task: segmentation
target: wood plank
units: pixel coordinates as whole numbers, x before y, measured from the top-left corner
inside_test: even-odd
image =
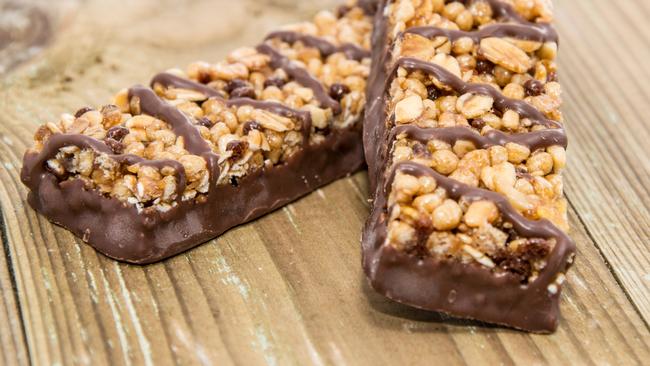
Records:
[[[570,163],[567,179],[567,193],[591,236],[646,322],[650,322],[650,206],[648,184],[650,180],[650,166],[647,143],[650,139],[650,129],[644,116],[650,111],[647,101],[650,96],[650,71],[647,67],[647,61],[650,57],[650,25],[644,19],[650,12],[647,2],[639,1],[614,2],[599,0],[588,2],[559,0],[556,12],[562,40],[560,56],[560,76],[563,81],[567,127],[571,141],[569,152]]]
[[[254,223],[234,230],[217,240],[162,264],[145,267],[123,265],[99,256],[64,230],[52,227],[40,218],[32,222],[34,237],[15,246],[24,245],[29,253],[19,265],[32,274],[33,294],[30,298],[26,328],[34,339],[35,361],[68,363],[93,359],[94,363],[157,364],[171,358],[181,363],[197,363],[208,360],[218,363],[267,364],[343,363],[394,364],[434,358],[454,363],[567,363],[577,359],[589,363],[640,363],[650,355],[650,334],[614,280],[573,213],[571,219],[578,229],[575,235],[580,249],[578,262],[570,274],[564,298],[562,326],[554,336],[536,336],[466,321],[450,320],[440,315],[413,310],[390,302],[369,289],[360,270],[357,238],[367,207],[354,191],[365,185],[365,174],[338,182]],[[22,210],[12,210],[25,218],[7,218],[10,228],[33,215]],[[38,333],[50,334],[50,338],[36,339]]]
[[[1,210],[0,212],[0,238],[2,245],[0,248],[0,364],[7,365],[15,365],[26,364],[28,360],[28,356],[23,329],[22,318],[19,307],[17,303],[17,297],[15,285],[12,272],[13,268],[11,255],[9,251],[8,242]]]
[[[592,168],[594,161],[624,177],[630,170],[598,151],[600,134],[576,124],[591,121],[615,136],[616,144],[628,144],[639,151],[645,132],[620,131],[586,107],[593,103],[576,56],[562,58],[567,90],[567,118],[571,123],[573,161],[568,185],[570,198],[581,217],[572,209],[571,220],[579,250],[578,262],[569,274],[564,296],[562,326],[553,336],[537,336],[410,309],[384,299],[369,288],[360,269],[359,231],[368,213],[365,172],[334,183],[289,206],[181,256],[156,265],[140,267],[117,263],[101,256],[66,231],[48,223],[25,204],[26,191],[17,178],[22,156],[37,123],[83,106],[105,102],[110,94],[136,80],[144,83],[153,72],[201,58],[216,60],[235,45],[254,44],[259,31],[315,11],[323,2],[305,1],[295,10],[292,1],[266,2],[263,14],[255,1],[187,1],[184,7],[172,9],[153,0],[120,3],[97,0],[82,3],[71,2],[70,15],[62,15],[55,41],[43,54],[0,79],[0,202],[31,362],[38,364],[164,364],[170,361],[187,364],[416,364],[432,359],[446,364],[568,364],[641,364],[650,357],[650,331],[637,311],[644,311],[633,290],[622,291],[617,280],[626,285],[624,276],[613,277],[606,263],[626,266],[627,257],[607,253],[615,248],[611,233],[628,232],[620,242],[627,244],[634,232],[621,212],[643,213],[644,206],[625,196],[624,207],[612,207],[616,214],[602,213],[605,203],[591,203],[582,182],[611,189],[614,178]],[[561,17],[565,51],[575,45],[581,58],[592,52],[567,28],[571,21],[587,30],[589,21]],[[580,5],[558,0],[559,11],[574,15]],[[124,7],[129,3],[133,10],[118,17],[99,16]],[[250,11],[257,15],[252,25],[243,25],[237,18]],[[618,113],[625,111],[625,99],[609,101]],[[0,335],[3,357],[12,350]],[[188,14],[198,14],[195,22],[182,22]],[[7,266],[0,261],[0,285]],[[630,114],[620,115],[621,123],[630,123]],[[629,193],[642,186],[627,182]],[[599,228],[612,223],[621,226],[616,228]],[[636,308],[628,301],[627,294],[636,302]]]

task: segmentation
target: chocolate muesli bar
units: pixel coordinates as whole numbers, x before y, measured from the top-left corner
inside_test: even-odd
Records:
[[[552,8],[549,0],[477,0],[455,1],[433,0],[383,0],[375,19],[373,65],[368,88],[368,100],[364,131],[364,145],[374,199],[373,210],[363,235],[364,268],[372,286],[382,294],[404,304],[536,332],[553,332],[558,325],[560,289],[575,255],[575,246],[566,233],[568,223],[561,174],[565,166],[567,140],[560,111],[561,93],[555,62],[559,39],[551,24]]]
[[[224,61],[212,64],[198,61],[184,71],[175,69],[154,76],[150,87],[137,86],[118,92],[113,103],[97,108],[84,108],[41,126],[34,135],[34,146],[26,153],[21,178],[30,190],[28,203],[50,220],[67,228],[105,255],[123,261],[141,264],[154,262],[179,253],[217,236],[228,229],[263,215],[325,184],[358,170],[363,164],[360,118],[364,113],[366,82],[370,69],[371,2],[352,3],[336,12],[322,11],[312,21],[288,26],[271,34],[258,47],[235,49]]]

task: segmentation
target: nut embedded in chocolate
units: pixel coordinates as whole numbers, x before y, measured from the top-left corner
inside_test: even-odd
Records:
[[[480,74],[488,74],[492,72],[494,68],[494,64],[491,62],[487,60],[483,59],[479,59],[476,63],[476,71]]]
[[[428,99],[436,101],[441,95],[440,90],[434,85],[429,85],[427,88],[427,95]]]
[[[419,142],[415,142],[412,147],[413,153],[417,156],[423,156],[428,154],[429,152],[426,146],[422,143],[418,141]]]
[[[252,87],[248,86],[243,86],[235,89],[231,92],[230,93],[230,97],[233,98],[246,98],[255,99],[256,95],[255,91]]]
[[[534,79],[530,79],[524,83],[524,87],[526,92],[526,95],[531,96],[537,96],[541,95],[544,91],[544,87],[543,83],[539,81]]]
[[[239,88],[249,87],[251,86],[247,81],[239,79],[235,79],[228,82],[227,82],[225,90],[226,92],[231,93],[235,90]]]
[[[231,161],[236,161],[240,159],[244,154],[245,153],[247,148],[248,148],[248,143],[244,141],[232,141],[227,144],[226,151],[230,151],[232,154],[229,159]]]
[[[478,118],[471,120],[471,122],[470,123],[472,127],[478,130],[482,130],[486,125],[486,123],[483,119],[479,118]]]
[[[332,98],[338,101],[339,101],[347,94],[351,91],[349,87],[344,84],[338,83],[334,83],[330,88],[330,93],[329,93]]]
[[[61,163],[56,160],[51,160],[45,163],[45,170],[51,173],[61,180],[65,179],[67,175],[65,168]]]
[[[201,117],[197,119],[197,124],[204,127],[211,128],[213,125],[214,127],[214,122],[213,122],[207,117]]]
[[[261,124],[256,121],[249,121],[243,124],[242,133],[245,135],[247,135],[250,131],[255,130],[262,130],[262,128]]]
[[[123,144],[119,141],[112,138],[106,138],[104,141],[115,154],[122,154],[124,150],[124,144]]]
[[[283,79],[278,77],[272,77],[265,80],[264,84],[264,88],[269,88],[267,87],[274,86],[280,88],[281,88],[286,84],[286,80]]]
[[[75,115],[74,113],[75,118],[79,118],[80,117],[86,113],[90,111],[93,111],[94,109],[90,107],[84,107],[76,111]]]
[[[120,142],[130,133],[129,129],[123,126],[117,126],[110,128],[107,133],[107,138]]]
[[[526,240],[513,252],[502,249],[495,255],[495,263],[501,268],[517,275],[523,284],[527,282],[531,272],[535,269],[536,264],[544,261],[550,253],[552,248],[548,240],[540,238],[531,238]]]

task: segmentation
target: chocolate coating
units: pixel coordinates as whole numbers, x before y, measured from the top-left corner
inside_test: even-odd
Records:
[[[308,146],[296,153],[285,164],[255,171],[239,180],[237,187],[228,184],[212,187],[205,203],[183,202],[169,212],[146,211],[138,212],[136,208],[125,204],[116,199],[102,196],[96,191],[87,189],[81,180],[59,182],[56,177],[44,168],[44,161],[57,145],[85,145],[65,135],[60,135],[63,143],[57,144],[56,135],[51,137],[52,144],[40,154],[32,153],[26,155],[21,179],[30,189],[28,200],[31,206],[54,223],[66,228],[108,257],[135,264],[152,263],[180,253],[222,234],[229,229],[264,215],[320,187],[360,169],[363,164],[362,148],[359,143],[361,131],[351,130],[336,130],[320,144]],[[89,146],[98,151],[108,153],[102,145]]]
[[[137,105],[143,114],[151,115],[168,123],[175,134],[183,139],[187,151],[206,160],[210,177],[210,187],[207,195],[195,200],[181,201],[187,182],[183,165],[173,160],[150,161],[133,155],[115,154],[123,149],[121,142],[125,131],[113,129],[104,142],[87,136],[58,134],[50,137],[40,152],[29,152],[25,155],[21,179],[30,189],[28,200],[32,207],[55,223],[65,227],[107,256],[127,262],[141,264],[151,263],[177,254],[213,238],[235,226],[257,218],[322,186],[356,171],[364,165],[360,126],[339,130],[329,128],[324,140],[316,144],[311,142],[312,121],[310,112],[292,108],[277,102],[256,100],[254,91],[248,83],[243,81],[232,81],[228,87],[229,98],[206,85],[161,72],[152,81],[150,85],[188,89],[203,93],[206,98],[218,99],[230,107],[249,106],[299,121],[304,145],[281,165],[266,166],[225,184],[217,184],[220,174],[219,157],[202,137],[194,124],[209,126],[212,122],[206,119],[192,120],[178,109],[158,97],[153,90],[140,86],[131,88],[128,95],[131,105]],[[102,194],[86,186],[81,179],[64,180],[68,175],[59,177],[49,171],[46,162],[54,157],[66,145],[92,150],[126,165],[141,164],[162,168],[173,168],[177,183],[177,204],[167,211],[161,213],[152,207],[138,208]],[[258,51],[269,56],[271,67],[284,70],[297,83],[313,90],[315,99],[325,108],[331,108],[335,115],[342,112],[340,103],[331,97],[323,84],[306,70],[274,49],[267,42],[257,46]],[[368,52],[352,44],[336,46],[321,38],[289,32],[276,32],[266,38],[279,38],[288,43],[301,42],[308,46],[317,48],[325,57],[341,51],[350,59],[359,60],[369,57]],[[227,145],[236,157],[245,147],[240,142]],[[364,11],[372,9],[373,0],[361,0]],[[255,121],[249,121],[244,128],[259,128]],[[210,76],[203,75],[198,78],[207,83]],[[277,79],[273,84],[282,85]]]
[[[400,58],[392,65],[391,43],[388,37],[388,20],[383,11],[390,0],[382,0],[375,17],[373,64],[367,90],[368,99],[366,117],[364,124],[364,146],[372,192],[374,196],[372,212],[363,231],[362,243],[363,267],[371,286],[378,292],[395,301],[422,309],[442,312],[458,317],[475,319],[540,333],[552,332],[557,328],[559,316],[559,291],[552,293],[547,289],[559,273],[565,273],[573,261],[576,247],[566,234],[546,220],[534,221],[523,218],[500,194],[468,186],[444,176],[425,166],[411,162],[398,163],[387,172],[390,148],[400,133],[423,143],[435,138],[450,143],[460,140],[469,140],[481,148],[513,142],[527,146],[532,150],[555,145],[566,147],[567,139],[561,124],[547,119],[544,115],[527,103],[507,98],[491,86],[467,83],[437,65],[410,58]],[[532,283],[522,285],[519,277],[511,273],[497,273],[477,263],[468,264],[453,260],[420,257],[399,251],[386,243],[388,213],[387,200],[392,182],[397,172],[420,176],[425,175],[433,177],[452,199],[477,200],[487,199],[495,203],[505,220],[513,224],[513,230],[522,237],[549,239],[555,239],[556,245],[548,257],[546,266]],[[497,131],[490,131],[483,136],[468,127],[427,129],[412,125],[393,127],[387,109],[388,89],[398,67],[428,73],[459,94],[474,93],[492,96],[496,110],[514,110],[534,123],[545,126],[546,130],[510,135]],[[523,19],[507,3],[496,0],[488,0],[495,15],[509,24],[488,26],[476,32],[444,31],[429,27],[414,28],[406,31],[429,37],[441,35],[456,39],[465,35],[476,40],[489,36],[511,36],[516,38],[543,41],[556,41],[557,35],[551,25],[531,23]]]

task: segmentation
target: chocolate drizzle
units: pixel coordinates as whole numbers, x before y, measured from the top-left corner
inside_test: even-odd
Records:
[[[509,135],[497,130],[490,130],[485,135],[481,135],[470,128],[461,126],[442,128],[423,128],[413,125],[400,125],[393,129],[389,138],[389,143],[393,141],[399,136],[404,134],[410,138],[421,142],[426,143],[432,140],[438,140],[443,141],[452,145],[459,140],[464,140],[471,141],[478,148],[484,149],[493,146],[504,146],[508,143],[514,143],[528,147],[532,151],[553,146],[558,146],[567,147],[567,138],[563,129],[555,129],[536,131],[527,133],[511,134]]]
[[[429,176],[435,179],[439,187],[443,188],[447,193],[448,197],[456,201],[464,199],[470,202],[482,200],[488,200],[495,203],[506,221],[513,224],[513,228],[521,237],[552,239],[556,239],[557,243],[561,248],[560,252],[574,251],[574,245],[565,233],[556,227],[548,220],[528,220],[515,210],[503,195],[488,190],[472,187],[450,178],[443,175],[430,168],[414,162],[401,162],[394,165],[384,188],[384,191],[387,196],[395,177],[398,172],[418,177],[425,176]],[[557,257],[550,259],[557,260]]]
[[[547,24],[541,24],[533,26],[518,24],[489,24],[476,31],[469,31],[453,30],[429,26],[414,27],[405,31],[404,34],[416,34],[426,38],[432,39],[439,36],[445,37],[451,40],[452,42],[465,37],[472,39],[476,43],[480,43],[480,40],[491,37],[509,37],[523,40],[541,42],[558,42],[558,35],[554,28]]]
[[[521,100],[507,98],[499,91],[492,86],[487,84],[482,84],[468,83],[448,71],[443,67],[432,63],[408,57],[398,59],[394,68],[393,75],[397,75],[397,70],[400,66],[410,72],[421,71],[433,76],[443,84],[450,87],[453,91],[459,94],[471,93],[491,96],[494,100],[494,104],[497,109],[503,112],[507,110],[512,110],[518,113],[521,117],[530,119],[535,124],[543,125],[548,128],[561,128],[561,124],[546,118],[542,113],[531,105]]]
[[[45,168],[46,162],[55,157],[61,148],[69,146],[75,146],[81,149],[89,149],[98,154],[102,154],[111,159],[121,164],[148,166],[161,170],[166,167],[173,168],[177,182],[176,195],[179,202],[186,187],[186,177],[185,170],[182,164],[176,161],[167,159],[163,160],[147,160],[138,156],[129,154],[113,154],[111,149],[103,142],[89,136],[77,134],[54,134],[48,139],[40,153],[29,155],[29,160],[26,159],[23,170],[21,173],[21,180],[33,191],[38,191],[39,185],[46,174],[50,175]]]
[[[364,12],[367,15],[372,16],[376,14],[377,13],[380,0],[358,0],[357,2],[357,6],[361,8]]]
[[[551,332],[557,327],[559,312],[559,292],[549,293],[548,287],[559,273],[564,273],[570,266],[576,247],[565,233],[546,220],[534,221],[526,219],[513,208],[502,195],[486,190],[470,187],[414,162],[404,162],[394,165],[388,172],[389,150],[397,136],[403,134],[422,142],[438,139],[451,143],[460,140],[469,140],[481,148],[513,142],[535,149],[556,145],[567,147],[566,133],[559,123],[548,119],[534,107],[522,101],[507,98],[496,89],[488,85],[466,83],[440,66],[412,58],[401,58],[391,65],[391,41],[388,34],[389,16],[383,11],[391,0],[382,0],[375,19],[373,63],[367,91],[368,101],[364,130],[364,146],[374,200],[372,212],[364,230],[362,240],[364,269],[372,286],[379,292],[396,301],[424,309],[446,312],[456,316],[471,318],[538,332]],[[387,200],[392,182],[397,172],[420,176],[425,175],[433,177],[452,199],[480,200],[484,198],[495,203],[505,218],[520,236],[532,238],[555,239],[556,245],[548,257],[546,266],[532,283],[522,287],[518,278],[510,273],[495,274],[488,268],[475,263],[466,264],[455,260],[428,258],[423,259],[397,250],[386,243],[388,213]],[[489,131],[483,136],[468,127],[427,129],[412,125],[395,127],[387,109],[389,87],[400,66],[410,72],[419,71],[427,73],[459,94],[472,93],[492,96],[496,110],[513,110],[536,124],[544,126],[547,130],[509,135],[496,130]],[[446,31],[428,27],[420,27],[405,31],[427,37],[446,36],[452,39],[468,36],[475,40],[490,36],[546,41],[557,40],[557,32],[548,24],[528,22],[516,13],[510,5],[497,0],[488,0],[496,17],[503,21],[516,24],[489,25],[475,32]]]
[[[391,71],[391,41],[388,34],[389,20],[384,14],[384,10],[391,0],[381,0],[374,21],[375,25],[372,38],[374,66],[371,71],[367,89],[368,100],[364,125],[364,147],[370,175],[371,193],[375,190],[381,177],[381,167],[385,164],[387,157],[386,145],[381,143],[387,139],[387,126],[384,122],[387,113],[386,106],[387,91],[391,81],[390,75],[394,76],[400,62],[408,69],[425,71],[429,70],[438,78],[444,77],[443,84],[454,83],[450,86],[458,92],[473,92],[490,95],[495,99],[495,105],[502,110],[511,109],[530,119],[535,123],[541,124],[549,128],[562,128],[557,122],[546,119],[543,114],[523,101],[511,100],[505,97],[495,89],[487,85],[468,84],[442,68],[416,59],[400,59]],[[497,36],[502,35],[520,39],[557,41],[557,33],[551,24],[529,22],[517,13],[511,5],[499,0],[486,0],[491,7],[496,18],[509,24],[489,25],[475,32],[467,32],[439,30],[434,27],[414,27],[405,32],[420,34],[426,37],[432,37],[438,34],[454,38],[472,33],[473,40],[487,35]],[[474,0],[464,0],[466,5]],[[417,67],[422,66],[424,70]]]
[[[288,118],[300,120],[302,123],[303,142],[308,143],[311,131],[311,114],[307,111],[303,111],[292,108],[278,102],[268,101],[261,101],[249,98],[235,98],[226,100],[220,92],[206,85],[168,73],[160,73],[153,78],[151,82],[151,86],[160,85],[166,88],[178,88],[196,91],[204,94],[206,97],[213,98],[223,101],[229,107],[237,107],[246,105],[258,109],[267,111]]]
[[[160,73],[151,80],[151,88],[157,85],[168,87],[192,90],[202,93],[208,98],[215,98],[220,100],[230,107],[235,107],[247,105],[257,109],[265,110],[292,119],[299,119],[302,123],[301,129],[304,143],[309,143],[312,126],[311,114],[307,111],[303,111],[292,108],[277,102],[256,100],[251,98],[234,98],[226,99],[222,93],[215,89],[203,84],[168,73]],[[331,108],[334,114],[341,114],[341,104],[331,96],[323,87],[319,80],[309,74],[306,70],[282,55],[269,44],[263,43],[257,47],[257,51],[267,55],[271,58],[270,63],[273,68],[282,69],[299,84],[309,88],[314,92],[314,96],[324,108]],[[291,31],[277,31],[269,34],[264,40],[277,39],[292,45],[300,41],[306,46],[318,49],[323,57],[327,57],[335,53],[342,52],[349,58],[359,61],[370,56],[369,52],[353,44],[345,44],[341,46],[337,46],[322,38]],[[359,4],[366,12],[375,1],[363,1],[364,5]]]
[[[491,8],[495,18],[501,21],[510,21],[531,26],[543,25],[546,23],[535,23],[527,21],[525,18],[518,13],[516,11],[511,5],[502,0],[480,0],[485,1],[489,4]],[[463,3],[467,5],[478,0],[463,0]],[[546,24],[546,25],[550,27],[550,24]]]
[[[149,85],[153,88],[158,85],[168,88],[176,88],[196,91],[204,94],[208,98],[215,98],[221,100],[225,100],[225,96],[219,91],[204,84],[200,83],[169,73],[163,72],[154,76]]]
[[[192,154],[200,156],[206,160],[210,174],[211,188],[216,187],[220,174],[219,157],[212,149],[206,140],[202,138],[198,129],[196,128],[185,114],[175,107],[165,102],[156,95],[151,89],[139,85],[129,89],[129,99],[139,98],[140,108],[143,113],[162,120],[169,124],[176,135],[183,138],[186,150]]]
[[[277,31],[269,34],[266,38],[266,40],[275,39],[279,39],[284,42],[292,45],[300,41],[305,46],[318,49],[322,56],[326,58],[336,53],[342,52],[350,59],[360,61],[370,57],[370,52],[356,45],[348,43],[338,46],[337,46],[323,38],[291,31]]]
[[[438,36],[443,36],[448,38],[453,41],[463,37],[468,37],[477,43],[482,39],[490,37],[509,37],[524,40],[540,42],[553,42],[558,43],[559,39],[558,33],[552,25],[548,23],[542,23],[530,22],[517,13],[511,5],[499,0],[486,0],[495,15],[495,17],[504,23],[486,25],[475,31],[466,31],[452,30],[429,26],[414,27],[407,30],[404,33],[416,34],[431,39]],[[475,0],[464,0],[465,5]]]
[[[331,108],[335,115],[340,114],[342,110],[340,104],[329,95],[319,80],[309,74],[309,72],[281,54],[268,44],[262,44],[257,47],[257,51],[267,55],[271,58],[270,63],[273,68],[282,69],[298,83],[310,89],[314,92],[314,96],[324,108]]]

